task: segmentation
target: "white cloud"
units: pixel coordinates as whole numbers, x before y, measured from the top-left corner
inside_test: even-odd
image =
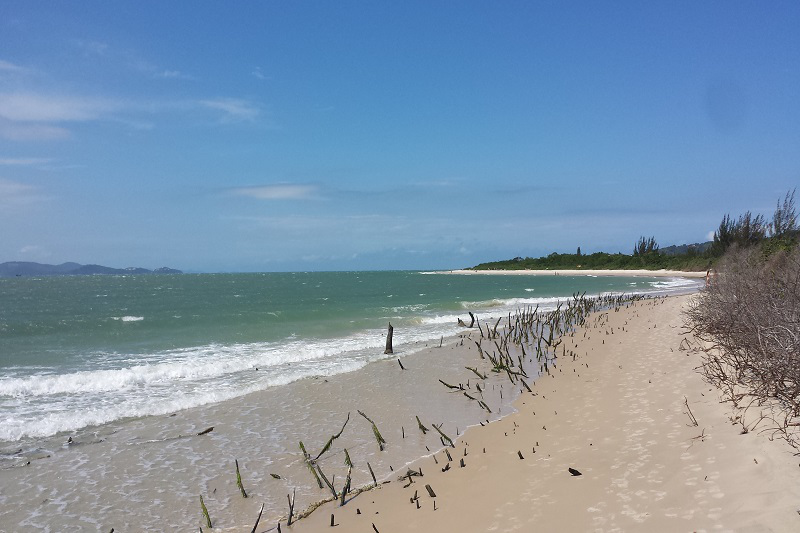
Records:
[[[43,124],[29,123],[23,123],[5,120],[0,116],[0,138],[3,138],[14,141],[41,141],[65,139],[70,137],[70,131],[62,127]]]
[[[13,121],[22,122],[51,122],[84,121],[96,119],[120,107],[109,100],[63,96],[50,96],[27,92],[18,92],[16,93],[0,93],[0,117]]]
[[[15,208],[25,207],[33,203],[38,202],[44,199],[38,188],[24,183],[0,178],[0,215],[3,211]]]
[[[218,99],[202,100],[198,104],[210,109],[222,111],[224,114],[223,119],[227,121],[253,121],[259,115],[260,111],[253,103],[243,99],[227,98],[216,98]]]
[[[273,185],[236,188],[231,190],[232,194],[266,200],[303,199],[309,199],[315,197],[318,191],[317,187],[310,185],[277,184]]]
[[[0,157],[0,165],[21,166],[26,166],[44,164],[50,162],[50,159],[42,158],[4,158]]]
[[[264,75],[260,67],[255,67],[251,73],[251,75],[260,80],[264,80],[268,78]]]

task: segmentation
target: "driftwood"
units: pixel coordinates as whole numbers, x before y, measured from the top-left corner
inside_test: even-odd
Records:
[[[327,478],[321,468],[319,464],[317,464],[317,469],[320,475],[324,481],[325,483],[331,491],[334,499],[336,499],[337,495],[337,493],[333,485]]]
[[[291,498],[287,493],[287,499],[289,503],[289,513],[287,522],[287,526],[291,526],[294,511],[295,499],[296,489],[294,489]]]
[[[463,385],[462,387],[459,383],[459,386],[455,386],[447,383],[440,379],[439,380],[443,385],[452,390],[452,389],[459,390],[463,390]]]
[[[441,427],[444,424],[439,424],[441,425],[437,427],[435,424],[432,424],[432,427],[440,434],[442,438],[448,442],[450,446],[454,448],[455,447],[453,442],[452,439],[442,432]]]
[[[353,464],[350,457],[347,449],[345,448],[344,447],[345,460],[344,462],[346,466],[351,467],[353,466]]]
[[[376,486],[378,485],[375,474],[369,462],[367,462],[368,469],[370,473],[373,480],[374,485]]]
[[[391,324],[392,323],[389,323],[388,328],[387,337],[386,339],[385,354],[393,354],[392,340],[393,336],[393,328]]]
[[[457,322],[460,327],[471,328],[474,326],[475,322],[475,317],[473,313],[469,312],[470,318],[471,316],[471,321],[469,325],[468,325],[460,318],[458,318]]]
[[[349,491],[351,482],[351,477],[352,465],[348,466],[348,470],[345,483],[342,490],[341,495],[340,506],[343,506],[345,504],[346,496]]]
[[[324,488],[321,480],[318,475],[314,466],[314,460],[310,456],[306,450],[304,445],[302,441],[300,441],[299,446],[303,454],[307,467],[314,477],[320,489]]]
[[[256,521],[251,531],[251,533],[256,533],[257,528],[263,513],[264,506],[263,502],[262,504]]]
[[[350,413],[348,412],[347,418],[340,431],[336,434],[330,437],[330,439],[319,453],[314,459],[314,461],[318,460],[330,447],[332,445],[333,441],[339,438],[343,432],[350,418]]]
[[[236,473],[237,481],[237,485],[243,497],[244,498],[248,498],[248,496],[243,486],[240,473],[238,462],[238,460],[235,460]]]
[[[380,451],[384,451],[384,446],[387,442],[382,436],[373,420],[368,417],[364,412],[358,410],[359,414],[365,418],[365,419],[371,423],[374,436],[379,446]]]
[[[480,373],[477,369],[477,368],[466,366],[465,368],[471,371],[475,374],[481,379],[487,379],[487,376]]]
[[[202,495],[200,495],[199,500],[200,498],[200,503],[202,512],[206,520],[207,527],[210,529],[213,527],[212,524],[208,510],[204,502]]]

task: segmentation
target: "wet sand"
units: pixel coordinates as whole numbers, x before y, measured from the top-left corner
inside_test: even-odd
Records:
[[[449,393],[438,379],[457,384],[477,377],[464,368],[465,364],[488,372],[488,363],[481,361],[469,336],[479,333],[453,325],[454,336],[426,347],[402,345],[404,331],[395,329],[395,353],[352,372],[321,378],[305,379],[219,403],[180,411],[172,415],[130,419],[73,433],[71,444],[64,435],[37,442],[35,450],[19,444],[20,453],[5,451],[11,462],[0,470],[0,532],[81,530],[92,531],[194,531],[203,523],[198,497],[202,494],[216,530],[240,530],[243,522],[253,523],[261,504],[265,503],[263,523],[275,525],[286,512],[286,494],[296,489],[298,511],[331,495],[327,488],[319,489],[302,459],[298,444],[300,440],[315,456],[351,414],[345,431],[319,463],[338,488],[345,476],[344,447],[355,462],[353,488],[372,481],[366,463],[370,464],[379,480],[390,479],[394,470],[443,446],[436,436],[419,434],[415,415],[428,427],[435,422],[454,438],[468,426],[509,413],[517,393],[506,378],[492,374],[486,384],[485,402],[494,410],[491,414],[458,393]],[[356,412],[360,409],[374,420],[388,444],[384,453],[378,450],[370,424]],[[248,499],[242,498],[236,483],[234,460],[238,460]],[[214,430],[204,435],[196,435],[211,426]],[[406,370],[397,363],[400,357]]]
[[[553,376],[544,376],[514,402],[519,411],[487,426],[469,429],[449,451],[453,459],[447,472],[441,470],[448,460],[442,451],[411,465],[425,473],[411,484],[395,481],[351,499],[344,507],[328,504],[288,529],[284,521],[282,531],[309,532],[330,531],[331,513],[340,532],[445,531],[800,531],[800,464],[786,443],[755,432],[744,434],[731,421],[730,409],[694,369],[700,364],[698,354],[680,349],[683,336],[681,311],[690,295],[641,302],[619,312],[595,313],[589,326],[568,337],[567,350],[573,349],[580,357],[561,359]],[[693,426],[684,399],[699,425]],[[430,485],[436,496],[430,496],[425,486]],[[581,476],[572,476],[569,469],[580,471]],[[258,529],[266,532],[274,523]]]

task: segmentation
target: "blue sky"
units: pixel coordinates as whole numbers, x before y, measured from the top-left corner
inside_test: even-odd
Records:
[[[166,265],[190,271],[240,271],[453,268],[504,258],[561,252],[630,251],[639,235],[653,235],[661,245],[704,241],[726,213],[771,212],[779,199],[800,180],[800,2],[558,2],[144,2],[36,2],[11,0],[0,3],[0,259],[155,267]]]

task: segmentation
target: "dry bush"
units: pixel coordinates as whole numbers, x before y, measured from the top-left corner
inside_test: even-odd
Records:
[[[707,288],[696,296],[687,313],[689,329],[707,345],[702,354],[704,378],[723,392],[723,397],[745,411],[755,405],[759,409],[755,426],[770,421],[769,429],[777,430],[794,446],[800,448],[800,437],[798,433],[800,410],[800,249],[777,253],[765,260],[759,247],[741,249],[733,247],[719,263],[718,274]],[[744,412],[741,419],[744,430],[753,429],[744,424]]]

